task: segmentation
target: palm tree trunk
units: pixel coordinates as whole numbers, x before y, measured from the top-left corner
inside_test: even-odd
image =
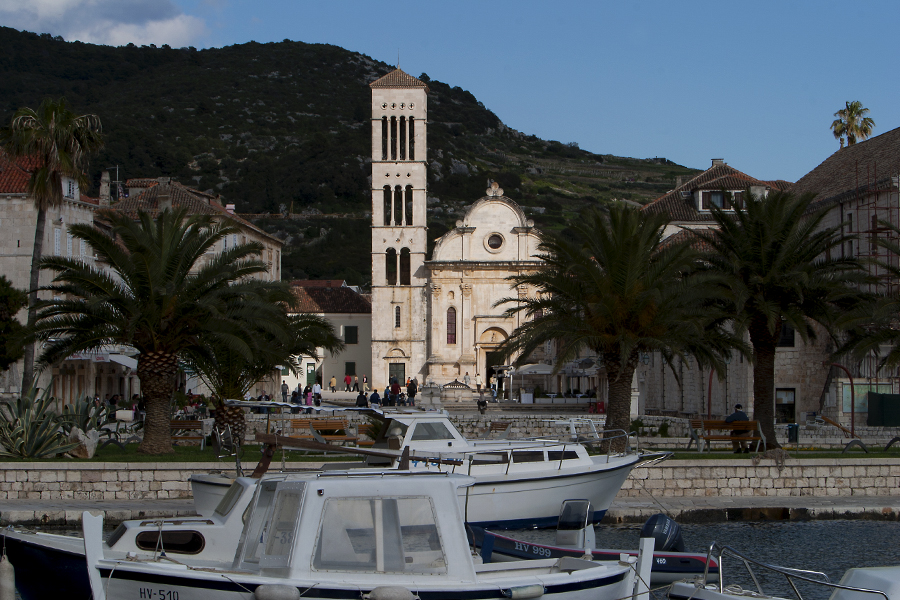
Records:
[[[141,353],[138,359],[137,374],[141,383],[141,392],[146,402],[146,412],[143,439],[137,451],[146,454],[162,454],[173,453],[170,425],[171,413],[171,400],[174,389],[177,364],[177,358],[175,354],[162,351],[156,352],[150,351]]]
[[[620,430],[628,432],[631,421],[631,397],[632,381],[636,366],[630,362],[623,365],[619,361],[619,354],[604,354],[604,363],[606,367],[609,384],[609,400],[606,419],[605,430]],[[626,447],[626,440],[618,437],[611,445],[612,451],[624,451]]]
[[[37,291],[39,286],[40,264],[45,234],[46,218],[46,209],[39,207],[35,229],[28,295],[28,305],[27,326],[32,326],[36,318],[36,304],[39,297]],[[34,372],[35,345],[32,341],[24,346],[24,361],[21,390],[24,394],[33,384]]]
[[[774,377],[777,337],[769,332],[768,326],[764,317],[756,316],[752,321],[749,328],[750,337],[754,350],[754,411],[753,418],[759,422],[763,433],[766,439],[766,449],[779,448],[774,428],[775,418]],[[780,335],[780,326],[775,333]]]

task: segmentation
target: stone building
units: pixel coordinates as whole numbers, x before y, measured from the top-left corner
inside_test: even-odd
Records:
[[[371,366],[372,354],[371,347],[372,335],[371,302],[367,297],[341,280],[299,280],[291,282],[291,287],[298,300],[297,312],[319,315],[330,322],[336,334],[345,344],[344,350],[336,354],[332,354],[319,347],[316,358],[304,357],[301,362],[301,373],[299,377],[283,371],[282,377],[292,388],[310,386],[317,380],[325,386],[333,375],[343,388],[344,375],[357,376],[361,387],[364,375],[368,377],[369,384],[385,388],[386,380],[373,380]]]

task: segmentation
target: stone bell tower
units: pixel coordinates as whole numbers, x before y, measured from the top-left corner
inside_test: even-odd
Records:
[[[398,68],[370,84],[372,99],[372,372],[370,381],[382,391],[393,376],[403,385],[407,377],[425,382],[427,314],[426,294],[427,274],[424,265],[426,249],[427,101],[428,88],[425,83]]]

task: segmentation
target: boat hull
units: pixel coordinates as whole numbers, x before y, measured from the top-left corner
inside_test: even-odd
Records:
[[[561,503],[566,499],[581,498],[589,500],[595,509],[591,517],[593,523],[600,522],[628,475],[641,458],[636,454],[616,458],[608,463],[597,463],[564,469],[535,469],[527,463],[512,465],[509,473],[504,473],[504,466],[476,466],[468,473],[476,482],[468,488],[461,488],[458,492],[464,520],[479,527],[495,529],[510,529],[556,527]],[[190,481],[198,513],[205,514],[200,507],[215,507],[227,489],[220,481],[201,476],[193,476]],[[440,471],[454,472],[454,467],[446,465],[436,466],[413,462],[410,466],[413,471]]]
[[[14,566],[16,577],[16,588],[22,600],[42,600],[59,597],[64,590],[66,598],[73,600],[91,600],[92,597],[83,544],[79,538],[70,538],[72,542],[65,540],[53,540],[64,536],[43,536],[39,534],[23,533],[11,531],[0,531],[9,561]]]
[[[485,563],[503,561],[569,557],[580,558],[584,555],[584,549],[579,549],[532,543],[497,534],[473,525],[467,529],[471,541],[479,550]],[[702,575],[706,571],[707,555],[698,553],[655,551],[650,580],[653,585],[662,585],[688,578],[692,579]],[[592,549],[592,559],[596,561],[612,561],[620,559],[621,554],[637,555],[636,551],[609,549]],[[708,579],[718,575],[718,565],[712,559],[708,571]]]

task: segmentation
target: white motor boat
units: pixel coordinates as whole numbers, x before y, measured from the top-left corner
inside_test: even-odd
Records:
[[[361,472],[267,475],[258,485],[232,558],[199,568],[178,560],[107,557],[102,538],[102,518],[83,514],[84,542],[93,600],[122,600],[146,597],[165,600],[284,599],[404,599],[439,600],[449,598],[548,598],[563,600],[613,600],[633,595],[635,584],[635,559],[606,563],[567,558],[485,565],[473,554],[467,542],[456,488],[472,485],[472,478],[444,473]]]
[[[767,594],[762,588],[759,575],[765,572],[777,574],[784,577],[797,598],[801,598],[797,585],[800,581],[817,586],[831,592],[829,600],[900,600],[900,566],[849,568],[838,583],[832,583],[825,573],[784,567],[759,562],[730,547],[712,543],[708,553],[709,559],[719,563],[718,582],[708,584],[706,577],[672,583],[667,593],[669,600],[745,600],[749,597],[758,600],[786,600],[777,596]],[[752,583],[755,589],[746,589],[735,583],[725,584],[726,578],[723,559],[729,557],[738,560],[746,569],[746,580]]]
[[[242,518],[254,495],[258,481],[242,477],[235,480],[217,508],[207,517],[148,518],[122,522],[102,545],[102,552],[107,558],[122,560],[173,560],[199,568],[232,560],[242,529]],[[17,589],[22,600],[41,600],[56,597],[63,589],[70,598],[90,598],[91,594],[85,557],[85,546],[83,538],[35,531],[28,529],[7,528],[0,531],[6,553],[15,569]]]
[[[475,484],[459,491],[465,521],[481,527],[499,529],[510,528],[551,527],[557,524],[559,507],[565,499],[582,498],[590,501],[594,509],[590,519],[593,524],[601,520],[630,472],[637,464],[651,456],[656,460],[664,457],[659,454],[645,455],[638,451],[590,455],[583,441],[564,441],[548,439],[466,439],[451,422],[446,412],[384,412],[381,430],[371,450],[320,446],[334,451],[352,453],[372,453],[361,466],[395,468],[400,466],[404,451],[408,452],[408,469],[412,471],[462,473],[474,478]],[[224,481],[206,476],[193,476],[191,482],[196,510],[202,515],[217,503],[225,488]],[[291,444],[290,438],[258,435],[256,439],[279,445]]]

